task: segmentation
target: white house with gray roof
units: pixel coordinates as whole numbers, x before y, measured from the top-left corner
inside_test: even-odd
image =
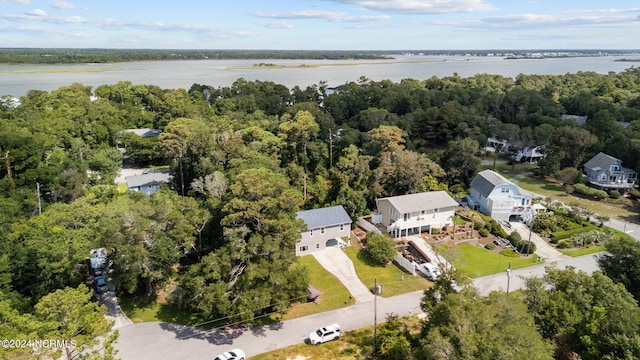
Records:
[[[172,176],[168,170],[157,170],[153,171],[147,171],[140,175],[135,175],[124,177],[129,190],[142,192],[149,196],[154,193],[157,192],[162,184],[171,182]]]
[[[612,190],[627,191],[633,187],[637,179],[637,174],[634,170],[626,168],[622,166],[622,161],[604,153],[600,152],[595,156],[584,164],[585,181],[591,186],[599,189],[608,190]]]
[[[532,220],[535,212],[532,202],[532,194],[523,190],[513,183],[498,173],[491,170],[484,170],[477,174],[471,184],[471,193],[467,198],[468,204],[473,208],[489,216],[498,221],[515,221],[519,220],[527,223]]]
[[[300,242],[296,244],[296,255],[300,256],[317,251],[321,251],[329,247],[348,245],[341,238],[350,236],[352,220],[342,206],[337,206],[301,211],[297,213],[296,217],[304,221],[306,228],[301,231],[301,238]]]
[[[403,195],[377,199],[376,201],[378,212],[378,218],[381,224],[385,226],[388,233],[395,237],[405,236],[430,231],[434,228],[440,229],[453,224],[453,217],[455,214],[455,209],[459,204],[444,191],[433,191],[420,193]]]

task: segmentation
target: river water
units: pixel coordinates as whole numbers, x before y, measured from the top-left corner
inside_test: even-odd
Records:
[[[24,96],[29,90],[49,91],[74,83],[95,87],[105,84],[111,84],[127,80],[135,84],[154,85],[167,89],[178,88],[188,89],[195,83],[217,87],[227,87],[240,78],[250,81],[271,81],[291,88],[296,85],[302,88],[325,81],[328,86],[338,86],[350,81],[356,81],[362,76],[375,81],[388,80],[395,82],[408,78],[423,80],[435,76],[439,78],[456,74],[467,77],[482,73],[502,75],[513,78],[520,74],[541,74],[556,75],[590,71],[602,74],[622,71],[640,63],[614,61],[622,58],[640,61],[640,55],[634,55],[510,60],[496,56],[456,56],[398,55],[392,60],[200,60],[178,61],[151,61],[109,64],[0,66],[0,95]],[[252,68],[252,64],[267,63],[283,66],[276,68]]]

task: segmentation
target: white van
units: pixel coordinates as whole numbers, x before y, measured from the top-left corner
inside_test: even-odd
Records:
[[[440,277],[441,273],[440,269],[435,265],[431,263],[427,262],[420,264],[416,267],[417,271],[423,274],[428,279],[434,281],[438,279]]]

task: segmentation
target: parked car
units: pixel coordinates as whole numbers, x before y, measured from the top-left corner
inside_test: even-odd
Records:
[[[417,266],[417,270],[423,274],[427,279],[434,281],[438,279],[440,277],[441,273],[440,269],[435,265],[431,263],[427,262],[420,264]]]
[[[239,349],[234,349],[223,353],[215,357],[214,360],[245,360],[245,354],[243,350]]]
[[[94,284],[95,288],[98,293],[104,293],[107,289],[107,284],[105,278],[102,276],[97,276],[94,280]]]
[[[309,333],[309,340],[311,344],[319,344],[338,339],[341,337],[341,330],[340,326],[336,323],[317,329],[316,331]]]

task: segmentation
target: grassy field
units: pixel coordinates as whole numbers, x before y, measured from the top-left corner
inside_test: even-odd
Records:
[[[321,292],[318,302],[306,302],[296,304],[287,314],[283,316],[282,320],[287,320],[327,311],[351,305],[350,300],[350,293],[337,278],[322,267],[313,256],[308,255],[299,258],[300,265],[306,266],[309,274],[310,284],[315,288]]]
[[[476,245],[458,245],[454,248],[447,245],[441,245],[434,247],[438,252],[451,254],[453,261],[455,267],[465,275],[474,278],[497,273],[505,271],[508,267],[510,262],[512,269],[525,267],[537,264],[537,256],[513,258],[498,254]]]
[[[356,241],[354,245],[344,249],[346,253],[352,261],[358,276],[364,285],[371,289],[374,288],[376,280],[382,287],[382,292],[381,296],[388,297],[419,290],[424,290],[430,287],[432,283],[420,276],[415,276],[405,272],[392,263],[384,266],[371,259],[367,251],[362,249]]]

